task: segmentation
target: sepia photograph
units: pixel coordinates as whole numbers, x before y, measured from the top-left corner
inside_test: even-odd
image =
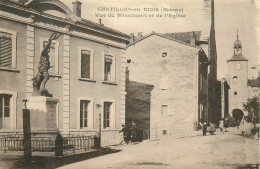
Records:
[[[146,169],[260,169],[260,147],[259,142],[260,116],[260,0],[85,0],[0,0],[0,169]]]

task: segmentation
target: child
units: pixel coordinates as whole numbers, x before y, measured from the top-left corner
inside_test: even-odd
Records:
[[[219,128],[221,133],[223,134],[224,128],[224,123],[222,119],[219,121]]]
[[[209,132],[212,136],[214,133],[215,131],[216,133],[216,130],[215,125],[211,122],[210,121]]]
[[[228,124],[228,120],[229,119],[225,118],[224,123],[225,132],[227,132]]]

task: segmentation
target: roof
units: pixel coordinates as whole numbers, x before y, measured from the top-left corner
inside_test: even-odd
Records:
[[[228,60],[228,62],[231,61],[249,61],[241,54],[239,55],[233,55],[233,57],[232,58]]]
[[[153,31],[153,32],[145,36],[144,36],[141,38],[131,43],[127,46],[127,48],[133,45],[134,45],[139,42],[153,35],[154,35],[164,38],[174,41],[187,46],[194,47],[198,49],[202,49],[201,47],[194,45],[192,45],[186,42],[184,42],[180,40],[173,38],[169,36],[167,36],[164,34],[160,34]]]
[[[249,79],[248,82],[248,86],[255,87],[260,87],[260,77],[256,78],[258,79]]]
[[[72,24],[76,26],[83,26],[86,28],[90,27],[90,28],[99,30],[100,31],[106,33],[104,32],[115,34],[120,36],[126,39],[130,39],[130,36],[126,34],[116,30],[110,28],[105,26],[102,24],[96,23],[92,21],[82,18],[78,17],[62,2],[58,0],[31,0],[28,2],[23,4],[18,2],[7,0],[0,0],[0,4],[4,5],[30,13],[40,16],[45,17],[51,16],[51,18],[59,19],[61,21]],[[45,13],[41,11],[37,10],[37,5],[40,6],[44,4],[53,5],[55,5],[56,6],[68,15],[68,19],[62,18]]]
[[[187,43],[190,43],[190,39],[192,38],[194,32],[196,38],[196,42],[200,41],[201,35],[201,31],[194,31],[192,32],[183,32],[171,33],[167,33],[163,34],[164,36],[179,40],[180,41]]]

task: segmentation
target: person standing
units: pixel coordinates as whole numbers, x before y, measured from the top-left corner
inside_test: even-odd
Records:
[[[219,128],[221,133],[223,133],[224,129],[224,123],[222,119],[219,121]]]
[[[225,132],[227,132],[228,124],[228,120],[229,119],[225,118],[224,123]]]
[[[239,129],[240,123],[240,121],[238,119],[236,125],[237,125],[237,129]]]
[[[128,145],[128,144],[130,140],[129,138],[130,138],[129,134],[130,136],[128,128],[124,125],[122,125],[122,128],[120,132],[119,130],[119,133],[123,132],[123,137],[126,144]]]
[[[206,136],[207,128],[207,123],[204,121],[202,125],[202,128],[203,136]]]
[[[135,123],[133,122],[132,121],[131,132],[131,142],[135,142],[136,140],[136,134],[137,128]]]

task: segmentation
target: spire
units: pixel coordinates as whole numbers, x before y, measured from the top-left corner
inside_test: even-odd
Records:
[[[234,55],[242,55],[242,44],[240,40],[239,41],[238,30],[237,28],[237,38],[235,42],[234,43]]]
[[[238,39],[238,28],[237,30],[237,41]]]
[[[243,56],[242,51],[242,44],[240,40],[239,41],[238,28],[237,31],[237,38],[234,43],[234,48],[233,46],[234,53],[232,57],[230,57],[232,58],[228,60],[228,62],[231,61],[249,61]]]

